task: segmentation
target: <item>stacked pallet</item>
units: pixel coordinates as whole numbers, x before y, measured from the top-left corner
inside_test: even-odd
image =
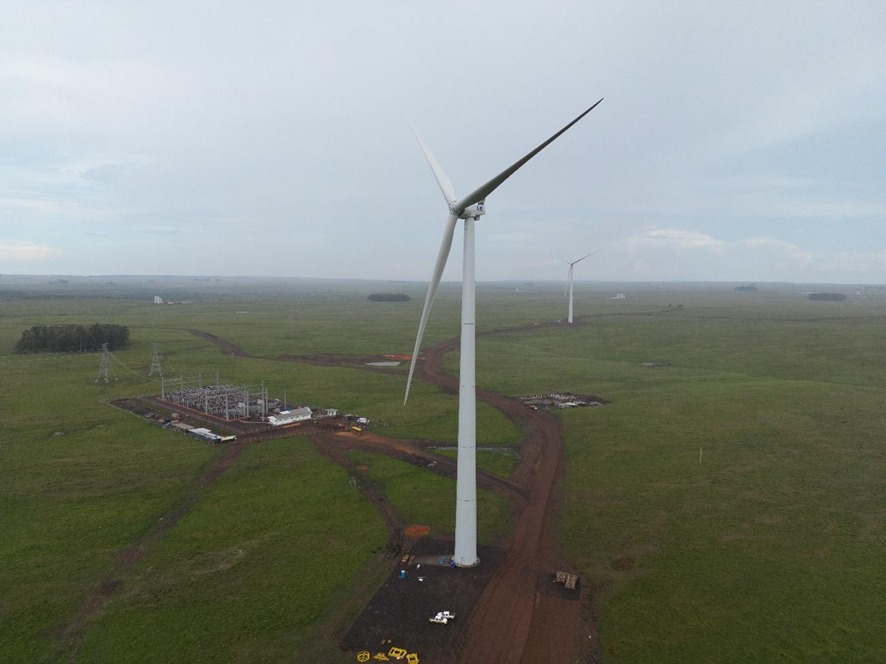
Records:
[[[555,581],[558,583],[562,583],[566,589],[575,590],[578,578],[577,575],[562,571],[558,571],[555,576]]]

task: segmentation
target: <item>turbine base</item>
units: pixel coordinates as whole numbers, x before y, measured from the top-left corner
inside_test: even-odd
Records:
[[[461,568],[472,568],[478,566],[480,563],[480,559],[476,557],[475,561],[470,563],[453,561],[455,562],[456,567]]]

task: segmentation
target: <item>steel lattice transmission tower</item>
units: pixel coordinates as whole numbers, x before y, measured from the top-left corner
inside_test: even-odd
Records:
[[[154,343],[152,346],[152,356],[151,365],[149,373],[149,376],[157,375],[162,377],[162,369],[160,357],[158,344]]]
[[[100,365],[97,378],[94,382],[98,382],[103,379],[108,384],[111,374],[111,355],[106,342],[101,345],[101,356]]]

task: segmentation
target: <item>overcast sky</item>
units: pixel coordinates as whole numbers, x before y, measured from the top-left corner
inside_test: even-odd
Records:
[[[600,98],[605,101],[492,194],[477,228],[477,279],[565,279],[569,260],[598,251],[575,269],[576,280],[694,280],[886,283],[886,1],[693,2],[420,0],[346,1],[3,0],[0,4],[0,273],[240,275],[428,280],[446,220],[444,200],[405,119],[412,121],[462,196],[505,168]],[[444,280],[461,279],[460,229]]]

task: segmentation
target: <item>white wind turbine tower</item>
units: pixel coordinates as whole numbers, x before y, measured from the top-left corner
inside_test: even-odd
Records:
[[[413,128],[415,134],[444,197],[448,210],[444,233],[421,316],[407,382],[404,403],[406,403],[425,327],[449,254],[457,221],[464,220],[464,247],[461,322],[459,384],[458,437],[455,542],[453,560],[459,567],[472,567],[480,562],[477,555],[476,498],[476,398],[475,375],[475,274],[474,231],[475,221],[485,213],[485,198],[532,158],[596,107],[601,99],[540,145],[490,180],[461,199],[457,199],[450,180]]]
[[[571,262],[564,258],[564,260],[569,266],[567,281],[568,309],[568,317],[567,322],[572,325],[573,321],[573,287],[574,265],[597,252],[593,252],[572,262]]]

